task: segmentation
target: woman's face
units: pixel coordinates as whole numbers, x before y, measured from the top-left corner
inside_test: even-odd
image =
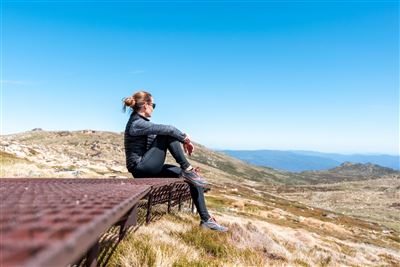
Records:
[[[151,101],[150,102],[145,104],[144,108],[145,108],[144,112],[146,117],[151,117],[153,110],[154,110],[153,105],[154,101],[153,97],[151,97]]]

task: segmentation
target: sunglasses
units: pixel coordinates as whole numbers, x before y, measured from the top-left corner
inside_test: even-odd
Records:
[[[155,103],[152,103],[152,108],[155,109],[156,105]]]

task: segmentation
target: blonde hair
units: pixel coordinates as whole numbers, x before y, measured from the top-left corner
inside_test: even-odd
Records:
[[[123,105],[123,112],[126,112],[126,108],[129,107],[130,107],[132,111],[136,111],[136,112],[140,110],[142,106],[146,103],[150,103],[152,95],[149,93],[145,91],[139,91],[133,94],[133,95],[122,99]]]

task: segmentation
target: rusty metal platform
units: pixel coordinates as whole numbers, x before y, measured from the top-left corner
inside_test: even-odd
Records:
[[[157,178],[135,179],[22,179],[0,179],[0,266],[65,266],[84,256],[89,249],[86,265],[96,265],[97,249],[96,243],[102,234],[113,225],[118,223],[121,228],[122,235],[125,230],[136,223],[137,209],[140,200],[147,196],[148,216],[151,210],[151,206],[160,203],[168,203],[168,210],[174,205],[190,198],[189,186],[181,180],[172,178],[164,179]]]

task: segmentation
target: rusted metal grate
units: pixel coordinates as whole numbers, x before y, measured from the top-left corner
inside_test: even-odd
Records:
[[[157,178],[142,178],[140,179],[134,179],[133,182],[141,184],[153,184],[152,188],[148,195],[147,203],[142,203],[139,207],[146,205],[147,209],[146,219],[146,223],[149,223],[151,219],[152,207],[158,204],[168,203],[167,212],[170,212],[173,206],[179,205],[179,210],[181,210],[181,206],[183,202],[189,200],[191,197],[189,187],[190,186],[181,179],[171,178],[167,179],[163,179],[164,181],[156,184]]]
[[[0,266],[64,266],[76,261],[84,256],[83,261],[86,266],[98,265],[107,263],[107,259],[102,262],[96,262],[100,249],[98,242],[103,233],[113,225],[119,227],[118,242],[125,236],[126,232],[136,224],[139,201],[145,197],[146,201],[141,201],[141,208],[147,209],[146,222],[150,222],[152,206],[159,204],[168,203],[168,213],[172,207],[179,204],[179,210],[182,203],[190,198],[189,186],[183,180],[174,178],[116,179],[53,179],[49,178],[29,179],[0,179]],[[106,258],[106,252],[101,258]]]
[[[0,207],[1,211],[0,230],[0,248],[1,252],[0,259],[1,266],[61,266],[66,265],[80,257],[90,247],[96,242],[103,232],[116,222],[125,214],[144,196],[152,189],[147,185],[137,185],[120,181],[103,181],[96,179],[0,179]]]

